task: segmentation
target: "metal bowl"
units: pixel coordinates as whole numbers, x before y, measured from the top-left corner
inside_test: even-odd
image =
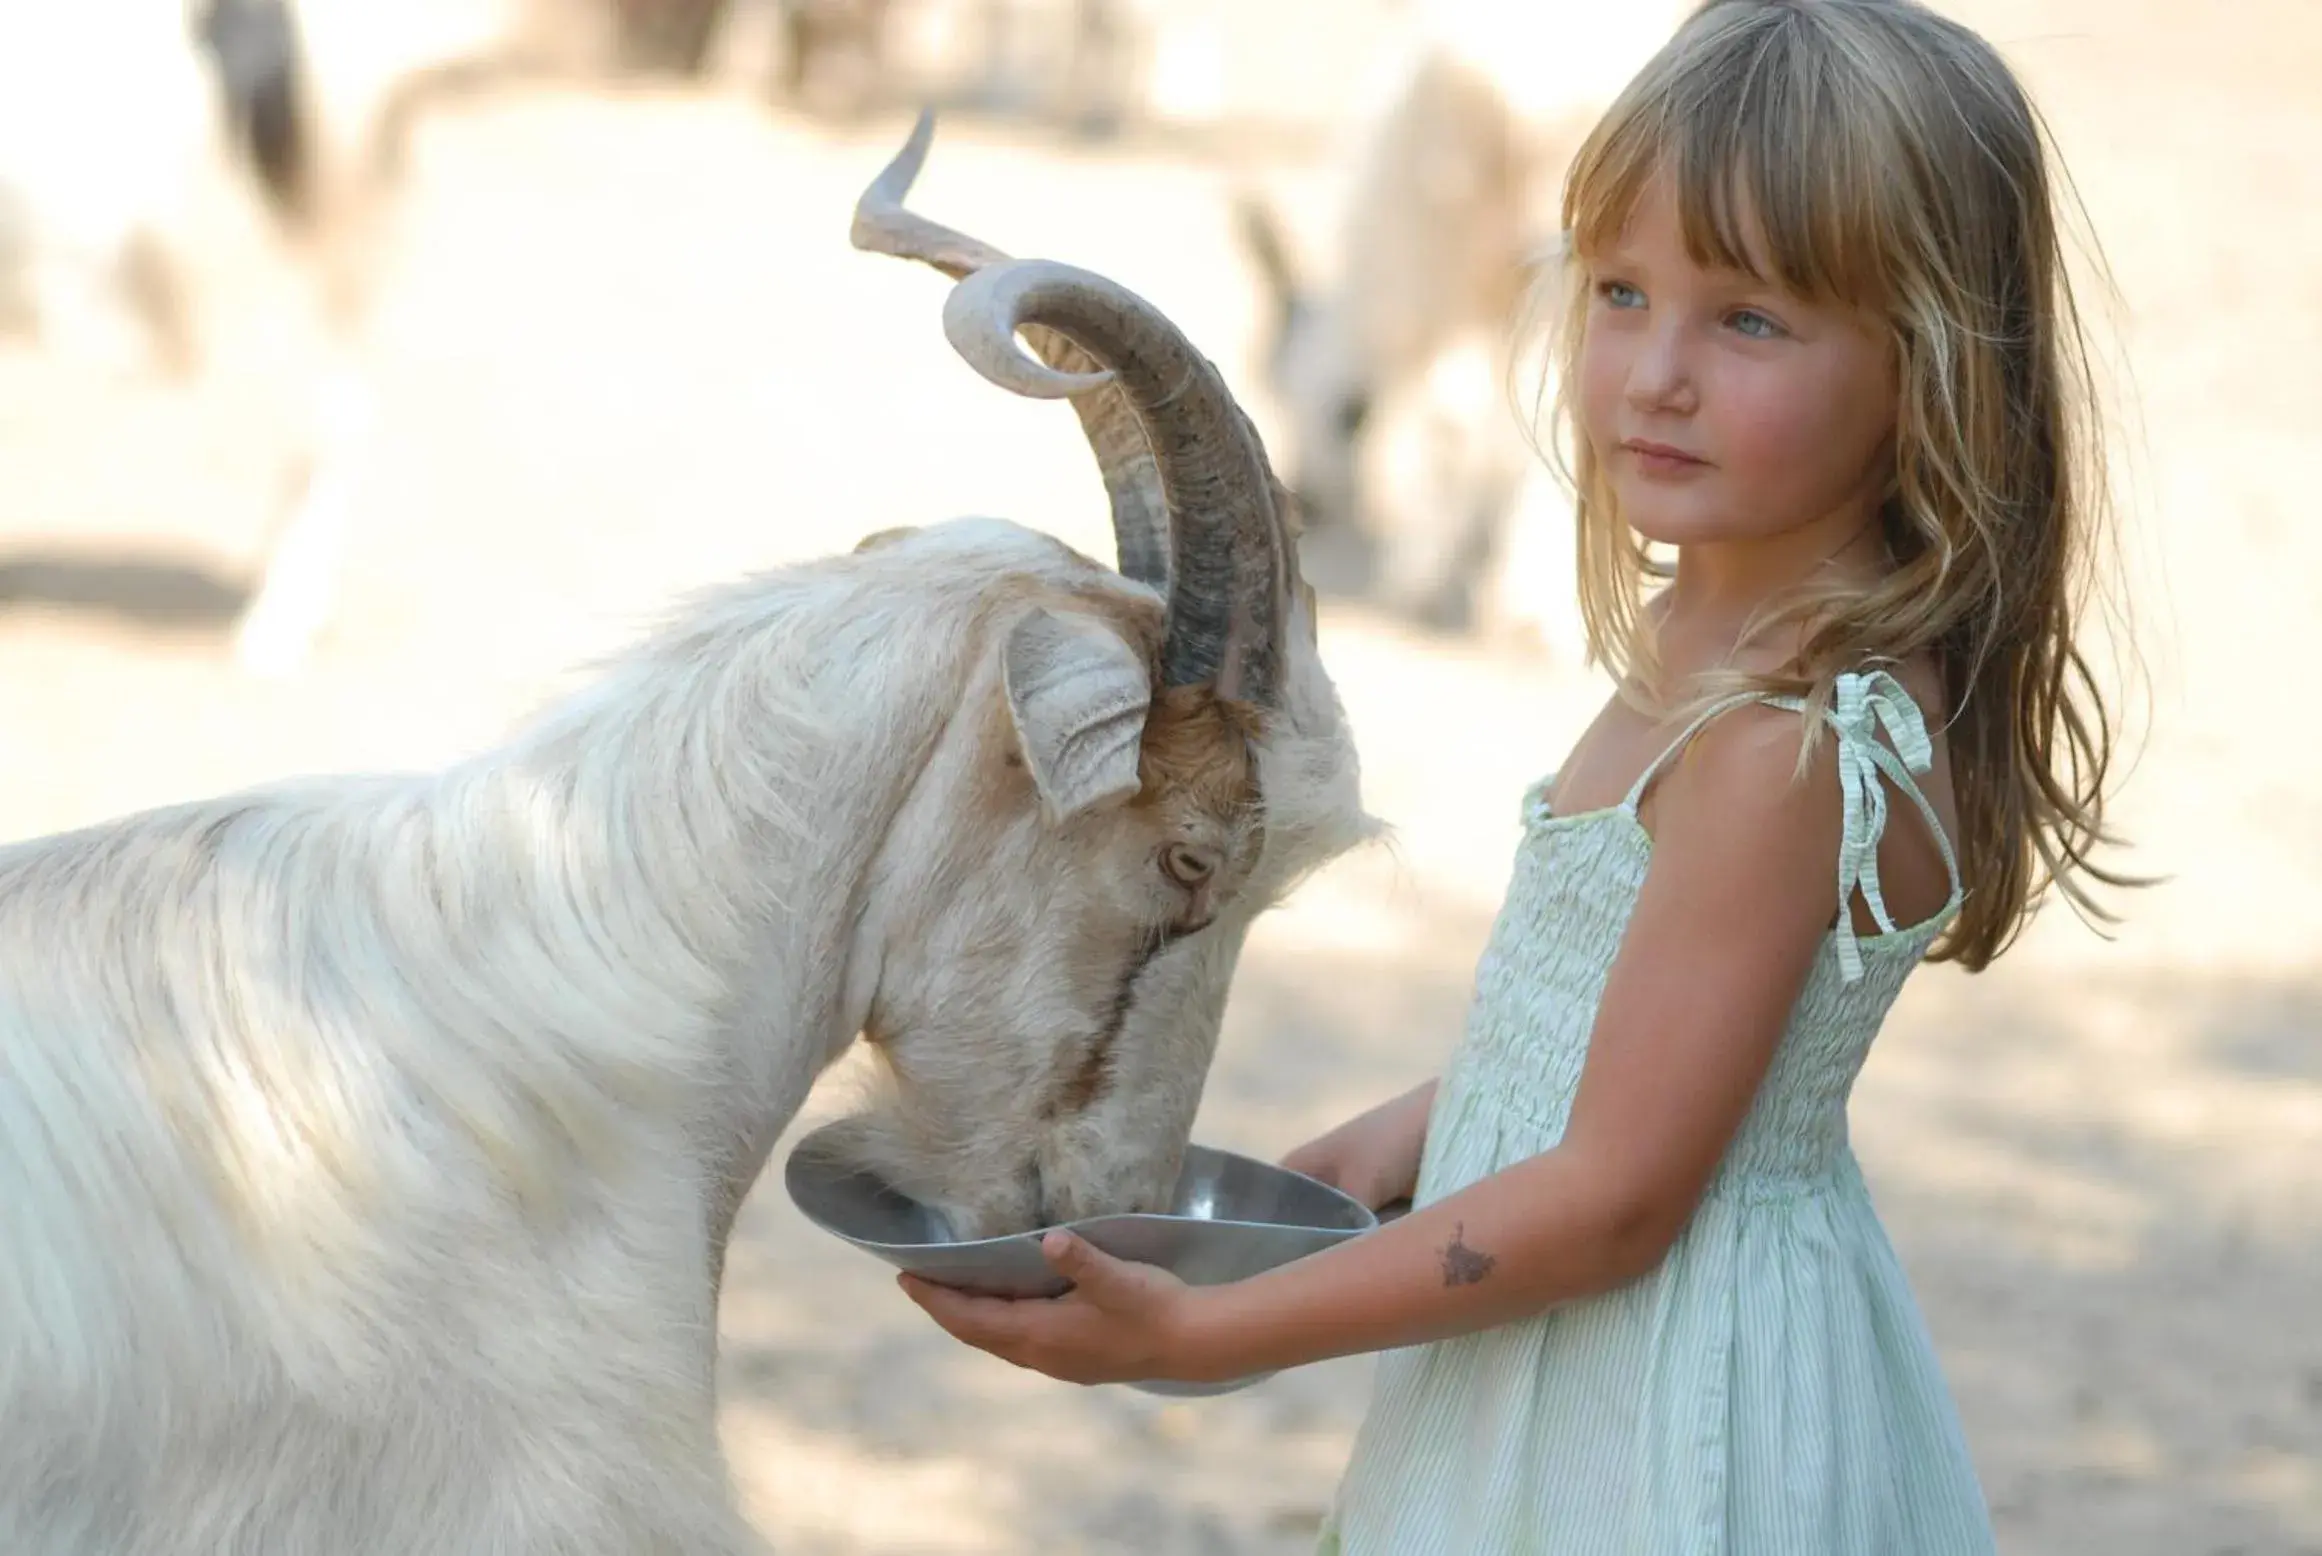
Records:
[[[1063,1225],[1108,1255],[1159,1266],[1192,1285],[1219,1284],[1258,1274],[1371,1231],[1379,1220],[1365,1205],[1320,1181],[1243,1155],[1196,1144],[1188,1146],[1170,1212],[1092,1216]],[[870,1175],[846,1170],[816,1149],[821,1130],[801,1138],[786,1160],[784,1178],[790,1196],[807,1220],[896,1267],[935,1283],[984,1294],[1023,1298],[1053,1297],[1070,1288],[1045,1261],[1037,1245],[1048,1228],[977,1240],[954,1240],[938,1213]],[[1273,1374],[1265,1372],[1210,1385],[1151,1380],[1130,1385],[1149,1393],[1177,1396],[1216,1395],[1247,1387]]]

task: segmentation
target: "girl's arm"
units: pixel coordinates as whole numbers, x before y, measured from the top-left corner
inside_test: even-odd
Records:
[[[1051,1239],[1076,1291],[1049,1302],[988,1301],[907,1281],[906,1289],[954,1335],[1060,1377],[1220,1379],[1480,1330],[1616,1286],[1654,1268],[1687,1221],[1755,1095],[1821,941],[1834,922],[1841,819],[1834,743],[1825,741],[1803,782],[1796,781],[1800,721],[1774,708],[1744,707],[1713,721],[1656,787],[1653,859],[1605,987],[1567,1129],[1559,1145],[1361,1238],[1239,1283],[1193,1289],[1065,1238]]]
[[[1437,1082],[1433,1078],[1355,1117],[1287,1154],[1280,1165],[1330,1184],[1373,1210],[1414,1193]]]

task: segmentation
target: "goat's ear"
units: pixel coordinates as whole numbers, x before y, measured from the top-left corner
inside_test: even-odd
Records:
[[[1029,771],[1050,818],[1059,820],[1133,796],[1139,790],[1141,742],[1152,694],[1151,668],[1140,653],[1105,623],[1082,615],[1063,616],[1035,607],[1011,628],[1004,651],[1005,688],[1013,723]]]

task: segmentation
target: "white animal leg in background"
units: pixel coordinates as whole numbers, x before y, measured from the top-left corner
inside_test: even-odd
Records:
[[[320,382],[307,471],[271,543],[258,581],[236,627],[234,659],[246,673],[271,678],[291,674],[305,662],[332,615],[339,578],[375,432],[376,408],[368,381],[359,370],[342,363],[331,368]]]
[[[1428,363],[1417,381],[1381,396],[1362,444],[1360,474],[1364,528],[1378,538],[1377,582],[1388,600],[1425,620],[1472,618],[1478,561],[1489,549],[1515,475],[1516,438],[1497,387],[1495,343],[1479,331],[1447,343]]]
[[[1526,472],[1507,515],[1484,583],[1480,614],[1487,636],[1544,652],[1560,670],[1578,671],[1586,665],[1587,643],[1578,603],[1572,504],[1562,482],[1549,470],[1536,463]]]

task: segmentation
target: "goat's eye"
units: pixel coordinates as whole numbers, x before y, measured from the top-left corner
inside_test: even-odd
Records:
[[[1164,873],[1181,885],[1192,887],[1202,884],[1216,871],[1217,859],[1210,851],[1182,843],[1169,845],[1162,854],[1161,863]]]

